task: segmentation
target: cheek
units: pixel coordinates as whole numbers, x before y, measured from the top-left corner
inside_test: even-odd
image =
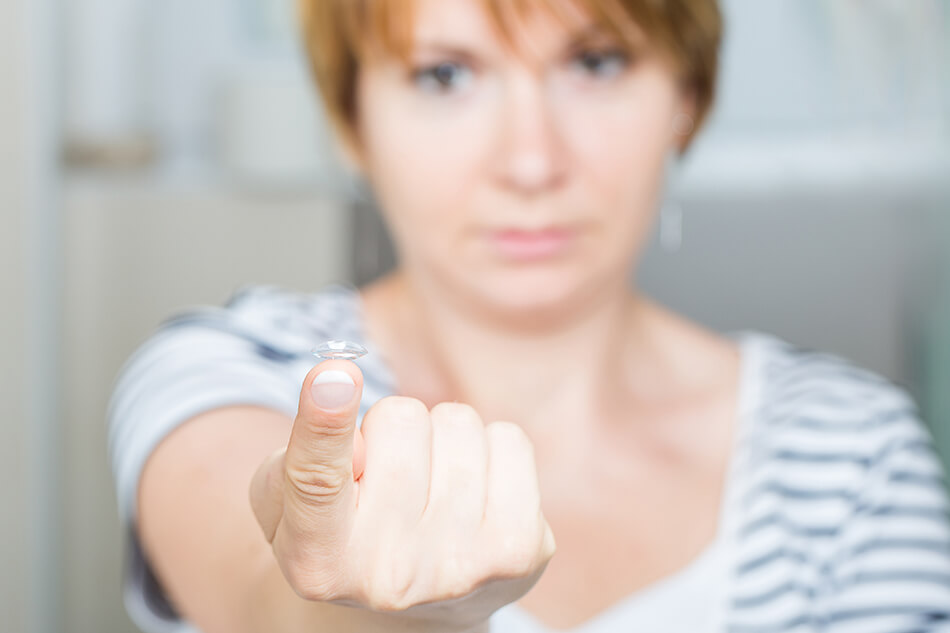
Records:
[[[429,235],[445,235],[440,229],[447,229],[467,219],[459,207],[471,199],[485,152],[486,132],[491,126],[485,111],[472,104],[456,103],[435,103],[406,94],[405,89],[365,94],[362,103],[369,104],[361,119],[368,173],[388,221],[400,241],[412,241],[415,247]]]
[[[581,170],[586,190],[599,197],[600,209],[620,211],[635,218],[651,217],[662,182],[664,162],[674,140],[671,124],[676,103],[675,90],[666,75],[644,71],[637,74],[622,91],[587,102],[575,102],[564,114],[567,120],[564,126],[570,147]]]

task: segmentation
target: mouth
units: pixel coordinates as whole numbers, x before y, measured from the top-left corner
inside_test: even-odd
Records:
[[[564,228],[548,228],[539,230],[526,230],[514,229],[490,230],[486,232],[487,238],[493,249],[504,258],[519,261],[531,261],[552,258],[562,254],[567,250],[577,234],[576,230]]]

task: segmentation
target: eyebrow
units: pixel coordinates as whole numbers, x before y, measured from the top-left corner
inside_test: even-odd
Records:
[[[418,42],[412,48],[412,53],[424,52],[447,56],[456,59],[469,60],[474,56],[473,52],[478,47],[453,44],[436,40]]]
[[[422,51],[445,55],[459,59],[468,60],[473,57],[473,51],[478,50],[478,45],[473,42],[471,45],[446,42],[435,38],[431,39],[422,38],[413,48],[414,52]],[[593,40],[606,36],[610,38],[616,38],[602,23],[592,22],[581,28],[576,30],[563,47],[563,51],[571,51]]]
[[[575,46],[603,35],[608,35],[613,37],[613,35],[605,25],[597,22],[591,22],[583,28],[577,30],[572,36],[569,42],[569,46]]]

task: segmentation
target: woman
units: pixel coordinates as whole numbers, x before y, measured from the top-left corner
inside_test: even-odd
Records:
[[[203,631],[683,631],[933,631],[950,629],[950,532],[942,473],[910,398],[898,387],[837,357],[801,350],[762,332],[719,335],[664,309],[630,286],[630,275],[651,226],[669,156],[684,152],[712,103],[721,24],[713,0],[665,1],[303,0],[305,29],[319,86],[350,162],[372,186],[397,246],[398,269],[361,289],[336,284],[308,296],[268,287],[249,287],[224,307],[199,310],[171,320],[130,359],[118,382],[110,410],[112,452],[122,515],[129,526],[133,553],[127,595],[130,611],[147,631],[189,622]],[[361,361],[329,360],[312,367],[311,346],[326,339],[350,339],[372,352]]]

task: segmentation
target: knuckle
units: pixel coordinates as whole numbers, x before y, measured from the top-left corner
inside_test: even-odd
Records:
[[[452,402],[441,402],[432,407],[431,414],[433,422],[445,423],[477,425],[479,428],[483,426],[481,418],[475,409],[470,405],[464,403]]]
[[[320,585],[308,583],[300,584],[292,584],[298,596],[305,600],[313,602],[328,602],[332,600],[332,592],[330,592]]]
[[[314,462],[301,465],[287,466],[287,478],[291,487],[303,497],[313,499],[328,499],[339,495],[346,485],[348,476],[341,469],[329,465]]]
[[[369,599],[367,605],[370,609],[380,612],[395,612],[404,611],[407,607],[391,593],[385,593],[377,594],[373,593]]]
[[[516,446],[529,453],[534,456],[534,446],[530,439],[521,426],[516,423],[507,421],[493,421],[486,427],[486,431],[494,441],[500,442]]]
[[[536,569],[538,562],[539,543],[534,539],[529,531],[505,529],[499,529],[495,532],[497,536],[492,549],[492,571],[494,576],[505,578],[520,578],[531,574]]]
[[[410,597],[413,588],[415,572],[413,566],[405,565],[396,560],[391,559],[386,565],[380,566],[372,576],[368,587],[365,592],[367,605],[373,610],[389,612],[402,611],[410,607],[412,603]]]
[[[288,582],[298,596],[306,600],[314,602],[327,602],[337,599],[340,595],[336,580],[314,572],[308,566],[291,564],[287,566],[284,573]]]
[[[471,593],[481,580],[478,576],[475,560],[466,553],[454,552],[446,552],[438,575],[441,599],[446,600],[462,597]]]
[[[397,420],[409,422],[420,422],[429,420],[429,412],[425,404],[417,398],[407,396],[391,395],[382,398],[374,404],[366,414],[365,418],[384,418],[387,423]]]
[[[508,547],[504,547],[499,550],[499,557],[496,563],[496,572],[503,577],[510,578],[516,578],[529,575],[535,569],[535,557],[532,550],[522,547],[514,545]]]
[[[446,579],[442,585],[439,597],[439,601],[444,601],[460,599],[473,593],[478,588],[479,582],[473,579],[469,576],[455,576]]]
[[[348,437],[353,431],[349,428],[347,414],[343,413],[321,414],[319,421],[311,420],[306,420],[302,421],[298,418],[296,424],[302,424],[308,435],[316,438],[329,440],[337,442],[344,438]]]
[[[380,587],[369,593],[367,600],[367,606],[374,611],[385,612],[399,612],[408,609],[411,605],[406,594],[387,587]]]
[[[543,524],[542,549],[542,556],[545,561],[549,560],[553,557],[557,550],[556,540],[552,530],[547,522],[545,520]]]
[[[344,409],[330,411],[321,411],[319,422],[315,424],[310,425],[310,429],[315,435],[330,437],[345,437],[351,432],[349,422],[350,410]]]
[[[513,422],[502,420],[498,420],[491,422],[488,426],[488,430],[502,438],[518,438],[525,435],[524,431],[519,425]]]

